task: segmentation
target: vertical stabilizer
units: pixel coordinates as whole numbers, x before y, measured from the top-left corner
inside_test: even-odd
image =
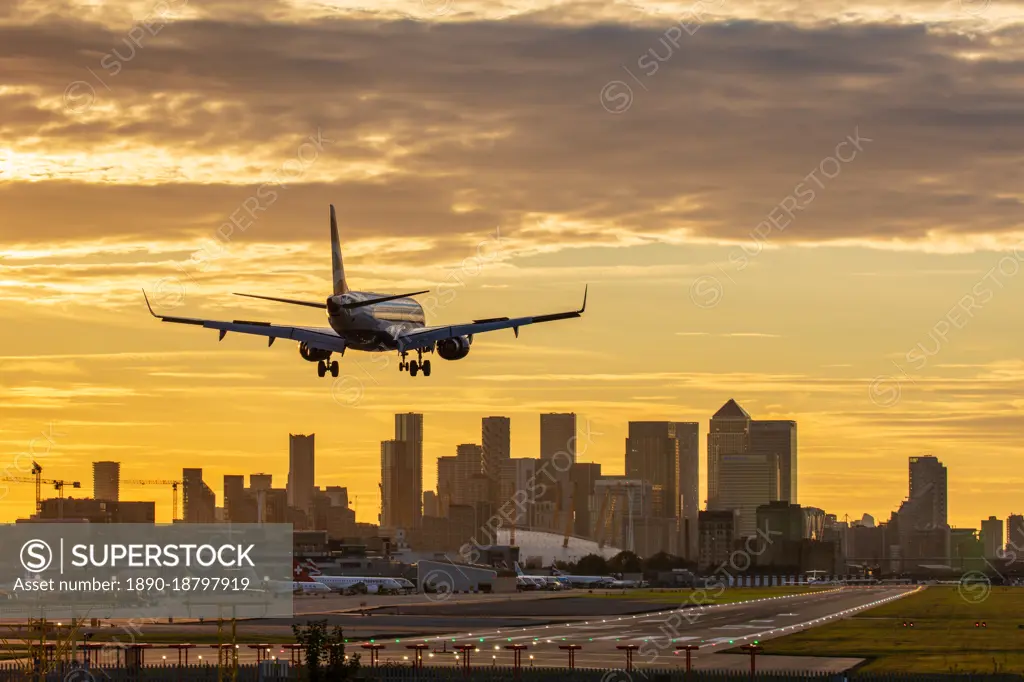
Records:
[[[330,210],[331,234],[332,262],[332,269],[333,291],[334,295],[348,293],[349,288],[345,277],[339,236],[338,232],[335,208],[332,204]]]
[[[304,566],[303,566],[297,561],[293,559],[293,582],[314,582],[312,578],[308,573]]]

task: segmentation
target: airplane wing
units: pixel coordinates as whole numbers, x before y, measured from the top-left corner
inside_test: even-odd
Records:
[[[343,353],[346,345],[345,339],[329,328],[281,326],[266,322],[235,320],[231,322],[159,315],[154,312],[147,297],[143,291],[149,312],[155,317],[165,322],[188,324],[219,330],[221,340],[229,332],[248,334],[267,337],[269,347],[278,337],[301,342],[305,342],[309,347]]]
[[[399,334],[396,340],[399,350],[406,351],[427,347],[443,339],[458,337],[511,328],[518,338],[519,327],[539,323],[581,317],[585,310],[587,293],[586,287],[582,305],[579,310],[528,317],[510,318],[505,317],[480,320],[464,324],[413,329]]]

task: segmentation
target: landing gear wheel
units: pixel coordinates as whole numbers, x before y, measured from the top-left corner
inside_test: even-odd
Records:
[[[399,366],[399,368],[400,372],[404,372],[406,369],[406,364],[404,361],[400,361]]]
[[[431,370],[431,365],[430,360],[425,360],[422,364],[421,368],[424,376],[430,376]]]
[[[415,377],[417,374],[420,367],[418,361],[412,360],[409,369],[411,376]]]
[[[325,376],[327,369],[325,362],[322,359],[318,364],[317,368],[318,376],[322,378]]]
[[[337,361],[333,361],[330,365],[330,372],[333,378],[337,378],[339,375],[339,364]]]

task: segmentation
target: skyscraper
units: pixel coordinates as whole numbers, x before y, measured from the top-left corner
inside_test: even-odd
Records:
[[[545,461],[557,457],[563,457],[567,454],[570,461],[575,463],[576,455],[576,440],[577,426],[575,413],[549,413],[540,415],[540,458]]]
[[[502,465],[502,474],[500,484],[500,497],[505,500],[501,509],[502,525],[514,525],[520,528],[534,526],[535,489],[542,482],[535,478],[539,460],[532,458],[511,458]]]
[[[948,509],[947,494],[947,470],[936,457],[932,456],[909,457],[909,499],[920,504],[916,524],[919,528],[941,528],[947,526]]]
[[[119,499],[120,463],[112,461],[93,462],[93,499],[116,502],[120,500]]]
[[[699,422],[675,422],[676,438],[679,444],[679,454],[677,459],[676,474],[679,504],[676,514],[679,520],[679,555],[692,561],[697,561],[699,550],[699,532],[698,528],[700,501],[699,463],[700,459],[699,436]]]
[[[540,497],[540,502],[554,502],[556,514],[556,527],[563,527],[567,522],[565,516],[572,513],[571,506],[571,486],[569,480],[570,465],[576,462],[577,426],[575,413],[548,413],[540,415],[540,464],[548,481],[553,480]]]
[[[456,445],[455,468],[455,474],[453,490],[453,503],[460,505],[470,504],[468,484],[470,480],[483,475],[484,459],[482,445],[468,443]],[[472,500],[476,502],[482,500]]]
[[[395,415],[395,440],[410,442],[416,451],[417,456],[422,457],[423,436],[423,415],[418,413],[404,413]]]
[[[510,418],[502,416],[490,416],[482,419],[482,439],[483,465],[482,473],[496,482],[500,480],[502,465],[510,459]]]
[[[434,491],[428,490],[423,492],[423,516],[435,517],[439,516],[438,509],[438,496]]]
[[[422,491],[423,415],[415,413],[395,414],[395,439],[381,442],[381,525],[391,528],[411,529],[419,526],[422,518]]]
[[[1006,541],[1005,545],[1008,551],[1013,551],[1018,557],[1024,550],[1024,516],[1017,514],[1012,514],[1008,516],[1006,523]]]
[[[183,509],[183,521],[187,523],[212,523],[216,522],[215,513],[216,506],[214,492],[204,483],[202,468],[183,468],[182,481]]]
[[[382,528],[397,529],[411,529],[419,525],[422,495],[413,482],[418,472],[412,446],[408,441],[394,440],[381,442],[381,516],[379,523]]]
[[[289,506],[300,510],[306,514],[309,521],[312,523],[315,480],[315,434],[306,435],[297,435],[289,434],[289,470],[287,488],[287,497]]]
[[[747,454],[750,450],[750,433],[751,419],[748,413],[731,398],[715,414],[710,421],[707,443],[708,495],[708,509],[717,509],[722,508],[717,501],[720,483],[718,464],[721,456],[735,454]]]
[[[797,505],[797,423],[791,420],[751,420],[750,425],[750,451],[755,454],[772,454],[778,456],[780,471],[780,500]]]
[[[573,464],[570,473],[570,482],[572,486],[572,493],[574,516],[573,531],[576,536],[589,537],[593,528],[593,518],[598,511],[596,497],[596,483],[602,476],[601,464],[577,462]]]
[[[757,525],[757,507],[779,500],[779,489],[780,469],[777,455],[759,455],[749,454],[722,454],[718,460],[719,489],[715,506],[710,508],[713,511],[732,511],[736,513],[736,537],[748,537],[756,533]]]
[[[228,521],[235,523],[242,522],[242,508],[245,503],[245,484],[243,475],[224,475],[223,482],[223,504]]]
[[[626,439],[625,474],[627,478],[643,480],[650,483],[653,497],[650,508],[653,516],[661,518],[676,517],[677,499],[677,462],[679,454],[679,443],[676,437],[675,423],[661,421],[643,422],[636,421],[628,423],[628,435]]]
[[[444,456],[437,459],[437,483],[438,505],[438,515],[442,517],[448,517],[449,507],[455,503],[455,493],[457,482],[457,456]]]
[[[898,546],[899,557],[905,567],[916,561],[944,562],[948,560],[953,549],[953,536],[947,522],[947,470],[934,456],[909,457],[909,496],[892,515],[887,532],[889,546]]]
[[[991,516],[987,519],[981,521],[981,537],[983,544],[983,556],[987,559],[992,559],[999,558],[1002,553],[1003,545],[1003,521],[995,516]]]

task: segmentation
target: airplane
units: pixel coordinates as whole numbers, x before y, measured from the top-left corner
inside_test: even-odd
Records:
[[[566,578],[575,587],[610,587],[617,579],[610,576],[582,576],[566,574],[558,570],[554,575]]]
[[[400,356],[399,369],[415,376],[421,371],[424,376],[431,376],[431,360],[423,360],[423,352],[436,353],[443,359],[453,361],[467,357],[475,334],[512,328],[517,338],[521,327],[532,324],[581,317],[586,307],[586,286],[581,308],[573,311],[515,318],[501,317],[474,320],[466,324],[427,326],[423,307],[412,298],[428,290],[393,295],[350,290],[344,271],[335,208],[330,205],[333,293],[324,302],[306,301],[243,293],[235,293],[240,296],[326,310],[329,327],[288,326],[248,320],[221,321],[161,315],[154,312],[147,295],[142,291],[150,314],[164,322],[187,324],[218,330],[221,341],[229,331],[266,337],[270,347],[278,337],[299,342],[299,353],[304,360],[317,363],[318,376],[323,377],[329,372],[333,378],[339,376],[339,363],[330,359],[335,352],[342,356],[347,349],[369,352],[397,351]],[[417,360],[407,360],[407,355],[416,352]]]
[[[525,574],[518,562],[514,562],[514,567],[517,574],[517,585],[525,589],[534,589],[557,590],[568,589],[572,587],[571,583],[562,576],[549,575],[549,576]]]
[[[301,567],[307,572],[311,579],[328,587],[330,591],[349,594],[364,591],[371,594],[401,593],[416,588],[409,580],[383,577],[344,576],[324,575],[311,561]]]
[[[819,584],[823,585],[827,584],[831,584],[836,581],[826,579],[825,575],[825,571],[819,570],[811,570],[807,572],[806,584]]]
[[[514,566],[517,576],[517,585],[525,589],[547,589],[547,583],[543,576],[534,576],[525,574],[522,570],[518,562],[514,562]]]
[[[562,576],[541,576],[546,584],[546,589],[551,590],[558,590],[571,589],[573,584]]]
[[[283,593],[290,592],[294,594],[326,594],[331,592],[331,589],[325,585],[314,581],[307,572],[304,566],[300,566],[297,562],[293,562],[293,581],[281,580],[269,580],[265,581],[265,587],[270,591],[278,593]]]

